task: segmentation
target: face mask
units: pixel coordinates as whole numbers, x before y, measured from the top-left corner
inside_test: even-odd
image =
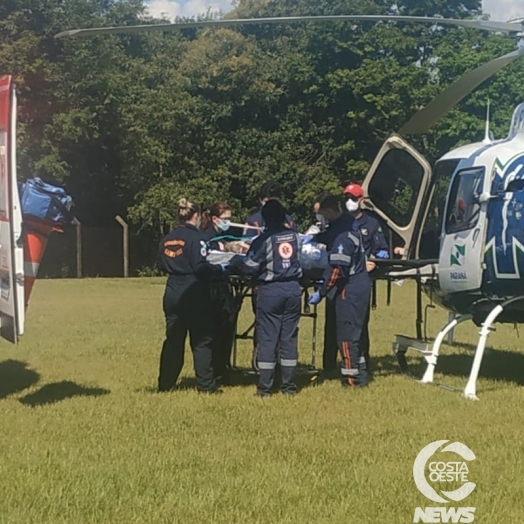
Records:
[[[359,207],[359,203],[360,202],[349,199],[348,199],[345,204],[346,208],[349,213],[353,213],[357,211],[358,211]]]
[[[316,214],[316,218],[319,223],[320,223],[321,227],[325,227],[326,223],[326,221],[325,217],[321,214]]]
[[[227,231],[230,227],[230,220],[220,219],[220,220],[217,226],[219,230],[223,232]]]
[[[200,217],[197,221],[196,226],[197,229],[200,229],[202,223],[202,219]]]

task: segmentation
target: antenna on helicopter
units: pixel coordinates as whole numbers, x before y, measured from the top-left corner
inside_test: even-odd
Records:
[[[485,144],[491,144],[492,142],[490,131],[490,100],[488,97],[487,104],[486,122],[485,129],[485,136],[483,142]]]

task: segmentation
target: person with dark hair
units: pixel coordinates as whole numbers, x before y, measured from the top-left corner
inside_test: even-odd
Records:
[[[183,199],[179,203],[179,225],[163,238],[159,246],[157,265],[168,277],[163,300],[163,306],[166,322],[166,336],[161,353],[158,386],[159,391],[168,391],[174,389],[184,363],[185,341],[189,331],[197,383],[197,389],[201,392],[213,393],[218,391],[213,373],[211,344],[212,338],[212,324],[207,321],[211,314],[209,287],[209,278],[224,272],[226,267],[209,264],[206,259],[207,252],[206,245],[198,229],[201,222],[201,212],[199,206]]]
[[[333,244],[336,238],[342,233],[352,231],[355,236],[359,235],[354,218],[347,213],[343,213],[341,209],[341,198],[329,193],[324,192],[315,199],[314,206],[314,210],[317,215],[322,218],[322,221],[326,226],[324,231],[312,237],[302,239],[307,242],[312,240],[325,245],[328,252],[332,249]],[[337,355],[338,351],[337,334],[336,305],[335,297],[330,295],[326,298],[325,311],[324,336],[323,365],[323,376],[327,377],[337,373]]]
[[[254,227],[263,228],[265,227],[265,221],[262,214],[262,208],[267,202],[273,200],[280,201],[282,197],[282,187],[280,183],[275,181],[268,181],[263,184],[260,189],[258,195],[261,206],[261,208],[246,219],[246,224]],[[295,224],[293,218],[286,212],[285,221],[286,226],[291,229],[295,229]],[[243,234],[254,236],[256,235],[256,230],[246,229]]]
[[[227,275],[220,274],[211,278],[209,283],[212,314],[211,321],[213,325],[213,335],[211,344],[213,355],[213,367],[216,380],[222,383],[229,383],[231,368],[231,354],[235,333],[235,313],[234,298],[231,291]],[[229,233],[232,215],[230,206],[225,202],[220,201],[211,205],[208,211],[204,212],[201,227],[202,233],[208,248],[223,251],[224,246],[220,238]]]
[[[260,209],[247,218],[245,223],[256,228],[260,228],[260,230],[246,228],[244,231],[244,236],[249,236],[253,237],[259,234],[266,226],[265,220],[262,212],[263,208],[267,202],[274,201],[280,202],[282,195],[282,187],[280,183],[275,181],[266,181],[261,187],[258,194],[259,200],[261,205]],[[253,336],[253,364],[256,369],[257,330],[255,325]],[[295,222],[291,216],[284,211],[285,215],[285,226],[290,229],[296,230]],[[256,314],[256,303],[258,290],[256,286],[252,288],[251,300],[253,313]]]
[[[242,262],[241,273],[252,275],[258,287],[256,307],[257,359],[259,371],[258,395],[264,397],[271,396],[277,362],[277,348],[280,348],[280,363],[282,383],[281,388],[283,394],[294,395],[297,389],[294,380],[298,357],[297,348],[297,339],[301,302],[301,289],[299,283],[302,276],[302,271],[299,261],[300,238],[298,234],[286,226],[286,212],[281,203],[276,200],[269,200],[262,209],[263,220],[266,225],[266,231],[254,240],[246,257]]]

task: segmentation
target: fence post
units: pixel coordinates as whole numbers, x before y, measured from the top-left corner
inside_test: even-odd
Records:
[[[81,229],[82,229],[81,223],[75,216],[73,222],[76,227],[76,262],[77,278],[82,278],[83,273],[82,270],[82,233]]]
[[[116,218],[117,222],[122,226],[123,230],[123,254],[124,272],[124,276],[126,279],[129,275],[129,253],[128,230],[128,224],[118,215],[114,218]]]

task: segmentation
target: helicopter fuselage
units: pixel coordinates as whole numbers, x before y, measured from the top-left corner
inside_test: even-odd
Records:
[[[515,110],[509,135],[505,140],[491,141],[488,137],[482,142],[460,147],[443,156],[436,164],[437,172],[439,163],[455,161],[456,165],[451,177],[442,218],[439,252],[438,278],[427,282],[423,289],[442,307],[461,314],[472,313],[477,322],[481,322],[494,306],[511,298],[524,296],[524,104],[520,104]],[[500,315],[499,322],[524,322],[524,300],[515,302]]]

